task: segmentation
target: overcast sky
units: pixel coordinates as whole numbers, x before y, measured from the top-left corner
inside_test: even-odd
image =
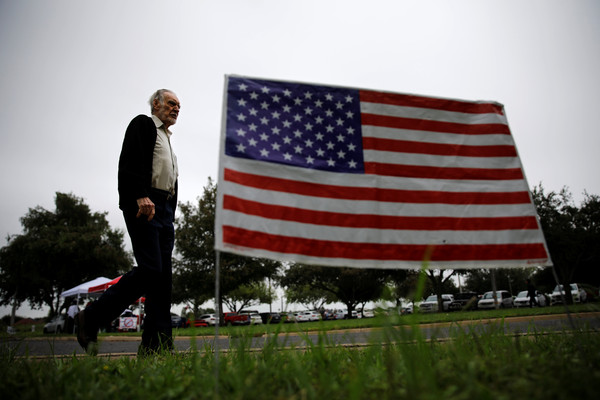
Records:
[[[180,164],[180,201],[195,201],[210,177],[217,178],[224,75],[229,74],[327,84],[471,100],[492,100],[504,104],[530,187],[542,182],[547,190],[558,190],[568,185],[578,203],[584,190],[600,195],[600,141],[598,131],[600,124],[600,2],[593,0],[412,1],[390,0],[310,0],[152,1],[0,0],[0,114],[2,123],[0,153],[0,245],[6,245],[6,236],[22,233],[20,218],[37,205],[53,211],[55,192],[71,193],[84,199],[93,211],[107,212],[111,227],[126,230],[117,203],[117,164],[125,127],[136,114],[149,113],[148,96],[159,87],[173,89],[183,105],[171,140]]]

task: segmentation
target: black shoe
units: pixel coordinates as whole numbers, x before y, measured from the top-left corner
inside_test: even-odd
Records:
[[[84,311],[81,311],[76,315],[75,320],[78,326],[77,331],[77,338],[78,342],[85,351],[88,352],[88,349],[97,352],[97,330],[90,329],[91,327],[86,324],[86,320]],[[91,343],[94,346],[90,346]]]

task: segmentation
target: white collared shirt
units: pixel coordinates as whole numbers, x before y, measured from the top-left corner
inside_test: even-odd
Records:
[[[178,175],[177,159],[172,150],[169,137],[173,134],[165,127],[163,122],[153,114],[152,117],[157,129],[157,139],[154,147],[152,171],[152,187],[158,189],[174,193],[176,183]]]

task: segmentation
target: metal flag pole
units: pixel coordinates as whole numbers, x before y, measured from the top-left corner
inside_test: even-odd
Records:
[[[497,295],[497,289],[495,272],[494,268],[489,271],[491,272],[492,294],[494,301],[494,307],[496,310],[499,309],[500,303],[498,300]]]
[[[219,380],[219,350],[218,345],[219,331],[219,327],[221,322],[220,295],[220,251],[216,250],[215,271],[215,310],[217,317],[217,322],[215,325],[215,331],[214,346],[213,344],[215,355],[215,388],[216,398],[218,398]]]

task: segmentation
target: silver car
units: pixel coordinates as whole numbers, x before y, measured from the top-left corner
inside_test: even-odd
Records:
[[[572,283],[570,286],[573,302],[576,303],[585,302],[587,299],[587,293],[582,289],[580,285],[576,283]],[[553,293],[551,295],[551,304],[553,305],[558,303],[562,303],[565,292],[564,293],[563,285],[557,285],[554,289]]]
[[[500,308],[511,308],[514,306],[513,301],[513,297],[508,291],[504,290],[497,290],[496,293],[496,300],[494,297],[494,292],[490,291],[483,294],[482,298],[478,302],[477,309],[492,309],[496,308],[496,302]]]
[[[420,304],[419,309],[420,312],[438,312],[438,302],[437,295],[430,295],[425,301]],[[447,311],[451,302],[454,300],[453,296],[450,294],[442,294],[442,301],[443,311]]]
[[[530,307],[530,298],[528,295],[528,291],[520,291],[514,301],[515,307]],[[546,297],[541,293],[536,290],[535,293],[535,297],[537,301],[537,305],[541,307],[546,306]]]
[[[49,322],[44,325],[43,331],[45,334],[50,333],[59,333],[64,332],[65,328],[66,316],[65,314],[61,314],[56,316],[49,321]]]
[[[214,326],[216,325],[218,320],[216,314],[203,314],[198,317],[198,321],[199,320],[206,322],[209,326]]]
[[[250,318],[250,325],[255,325],[262,324],[263,322],[261,317],[260,314],[256,313],[242,313],[239,315],[248,315]]]

